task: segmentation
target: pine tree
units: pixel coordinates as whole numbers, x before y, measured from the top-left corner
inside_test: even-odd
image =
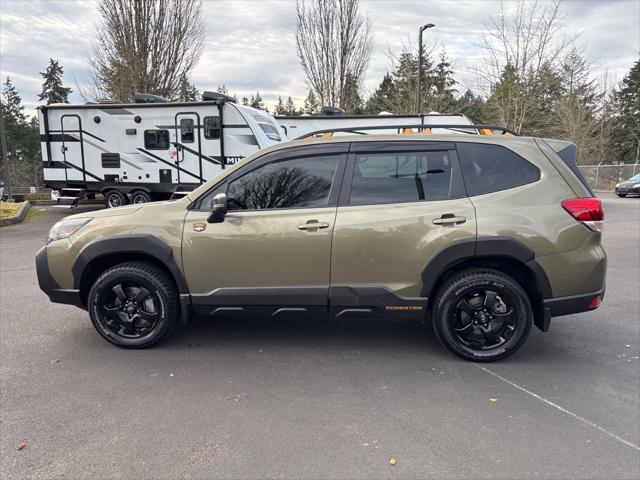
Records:
[[[217,92],[225,95],[228,95],[228,90],[225,85],[226,84],[222,84],[221,86],[219,85],[217,89]]]
[[[287,115],[285,105],[281,96],[279,94],[278,99],[278,101],[275,107],[275,112],[274,110],[275,115]]]
[[[72,90],[63,86],[62,82],[63,68],[57,60],[51,58],[45,72],[40,72],[40,74],[44,80],[42,87],[42,91],[39,97],[40,102],[44,100],[47,105],[58,103],[68,103],[68,97]]]
[[[268,111],[265,107],[262,97],[261,97],[259,92],[256,92],[255,98],[252,94],[249,104],[249,106],[256,109]]]
[[[15,186],[40,185],[42,176],[42,170],[40,154],[39,128],[35,117],[28,121],[25,115],[21,97],[8,76],[2,89],[2,108],[7,144],[7,154],[10,165],[11,184]],[[4,159],[3,157],[0,172],[4,173]]]
[[[352,74],[347,74],[345,78],[345,84],[343,88],[340,104],[347,114],[355,115],[364,113],[364,103],[359,93],[359,87],[356,79]]]
[[[456,100],[454,110],[465,115],[475,123],[484,123],[485,109],[485,103],[482,97],[475,95],[469,88],[465,93]]]
[[[393,98],[394,86],[393,79],[390,73],[386,73],[382,81],[378,87],[367,101],[365,111],[368,114],[379,114],[382,112],[393,112]]]
[[[426,100],[429,107],[430,111],[436,111],[442,113],[453,111],[456,103],[455,98],[456,89],[454,88],[457,83],[453,77],[453,71],[444,51],[440,54],[440,59],[433,72],[431,78],[431,90],[426,93]]]
[[[245,96],[243,96],[241,100],[241,104],[244,106],[249,106],[249,99]]]
[[[311,89],[308,94],[304,101],[304,105],[303,112],[309,115],[315,115],[319,113],[320,109],[319,101]]]
[[[293,116],[297,115],[298,111],[291,97],[292,96],[289,96],[286,103],[285,107],[286,115]]]
[[[182,75],[180,81],[178,101],[183,102],[194,102],[199,101],[200,95],[195,85],[189,82],[185,75]]]
[[[615,129],[613,135],[613,142],[618,153],[619,159],[626,163],[634,163],[640,161],[640,60],[637,60],[629,72],[622,81],[619,88],[614,95],[617,114],[615,124]]]

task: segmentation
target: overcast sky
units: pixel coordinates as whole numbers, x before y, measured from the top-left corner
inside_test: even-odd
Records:
[[[295,0],[204,0],[207,38],[201,59],[191,78],[199,90],[213,90],[222,84],[239,97],[259,91],[269,106],[280,95],[291,95],[298,104],[302,103],[307,91],[302,70],[295,52]],[[43,71],[50,56],[59,60],[65,71],[64,83],[73,89],[72,102],[81,102],[76,85],[85,85],[89,76],[87,62],[98,19],[94,2],[67,0],[0,0],[0,69],[3,81],[9,75],[30,111],[36,104],[42,81],[38,72]],[[388,50],[401,50],[403,45],[416,46],[418,25],[430,22],[438,26],[428,31],[428,41],[446,49],[448,55],[455,65],[456,77],[464,86],[471,84],[473,79],[465,70],[479,58],[477,42],[492,14],[498,13],[499,2],[491,0],[445,1],[361,0],[361,9],[373,24],[374,48],[365,84],[365,94],[372,93],[390,66]],[[566,0],[562,7],[566,17],[563,34],[570,35],[580,33],[588,58],[594,65],[594,76],[605,70],[620,81],[640,54],[640,0]]]

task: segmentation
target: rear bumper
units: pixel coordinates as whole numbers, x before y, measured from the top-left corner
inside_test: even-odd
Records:
[[[545,311],[548,312],[549,317],[555,317],[595,310],[601,304],[599,304],[594,307],[590,306],[595,297],[599,297],[601,302],[606,292],[604,286],[601,290],[585,294],[547,299],[543,300]]]
[[[61,289],[51,274],[49,270],[47,255],[47,247],[43,246],[36,254],[36,268],[39,286],[42,291],[48,296],[51,302],[58,303],[68,304],[84,308],[79,289]]]

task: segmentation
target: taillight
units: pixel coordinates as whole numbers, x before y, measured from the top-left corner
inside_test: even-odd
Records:
[[[564,200],[561,204],[562,206],[569,214],[588,228],[593,231],[602,231],[604,226],[604,213],[600,199],[593,197],[587,197],[585,198],[581,198]]]
[[[600,222],[604,220],[604,213],[600,199],[593,197],[589,197],[585,198],[581,198],[564,200],[561,204],[564,209],[577,220],[581,222]]]

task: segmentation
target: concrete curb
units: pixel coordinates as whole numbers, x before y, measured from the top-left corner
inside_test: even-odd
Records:
[[[7,218],[0,219],[0,227],[3,226],[19,223],[23,221],[30,209],[31,205],[29,201],[25,201],[19,208],[15,216]]]

